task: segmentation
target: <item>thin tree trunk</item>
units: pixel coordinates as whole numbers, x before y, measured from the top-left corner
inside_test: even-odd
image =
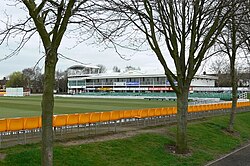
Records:
[[[55,76],[55,69],[57,61],[57,56],[56,52],[51,52],[49,51],[46,56],[45,67],[45,71],[44,86],[42,100],[41,104],[42,108],[42,143],[41,162],[42,166],[52,166],[53,164],[53,127],[52,129],[53,121],[53,117],[54,99],[53,92],[54,88]]]
[[[235,18],[233,16],[232,19],[232,31],[231,35],[232,43],[232,53],[231,58],[229,54],[230,64],[230,71],[231,77],[232,95],[232,106],[231,110],[229,123],[228,130],[231,132],[233,132],[234,128],[233,130],[236,109],[237,103],[237,97],[238,99],[237,92],[237,73],[235,68],[235,64],[237,48],[236,43],[237,43],[236,36],[237,31],[235,22]]]
[[[187,118],[188,100],[188,89],[189,88],[185,87],[183,89],[182,87],[182,92],[179,94],[177,94],[177,130],[176,147],[176,152],[179,154],[183,154],[187,153],[188,148],[187,147]]]
[[[232,65],[231,63],[231,78],[232,94],[232,106],[231,110],[229,123],[228,128],[229,131],[232,132],[233,132],[234,128],[235,115],[237,107],[237,102],[238,98],[237,87],[238,87],[237,82],[237,75],[235,69],[235,65]]]

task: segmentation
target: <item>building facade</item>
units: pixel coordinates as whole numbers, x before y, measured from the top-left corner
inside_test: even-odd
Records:
[[[136,70],[127,71],[122,73],[98,73],[98,67],[94,66],[77,66],[73,66],[68,69],[68,93],[74,94],[88,92],[100,92],[102,91],[117,92],[166,92],[173,91],[166,77],[163,73],[144,73],[140,71]],[[195,76],[192,81],[190,91],[194,87],[215,87],[215,81],[218,77],[203,75]]]

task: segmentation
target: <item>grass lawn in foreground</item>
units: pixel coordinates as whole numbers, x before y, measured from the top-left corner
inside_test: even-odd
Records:
[[[163,107],[167,107],[176,106],[176,102],[172,101],[158,101],[152,100],[150,101],[142,99],[117,99],[85,98],[73,98],[59,97],[55,97],[55,103],[54,114],[68,114],[73,113],[96,112],[100,112],[116,110],[126,110],[137,109],[148,108]],[[41,116],[41,96],[28,96],[24,97],[0,97],[0,118],[19,117]]]
[[[57,166],[135,166],[194,166],[205,165],[208,161],[216,159],[220,155],[227,153],[238,147],[250,138],[250,113],[245,113],[237,114],[235,125],[237,132],[235,135],[230,135],[223,130],[227,127],[228,116],[215,117],[189,123],[188,128],[188,144],[192,153],[187,156],[174,155],[170,153],[164,148],[166,144],[174,144],[176,130],[176,126],[165,126],[167,133],[151,134],[140,134],[130,138],[78,145],[66,147],[56,143],[54,150],[54,165]],[[0,165],[6,166],[11,165],[22,166],[23,165],[35,166],[40,164],[40,144],[34,144],[30,145],[18,146],[5,149],[0,149],[0,153],[7,154],[5,160],[0,161]],[[156,130],[158,128],[152,128]]]

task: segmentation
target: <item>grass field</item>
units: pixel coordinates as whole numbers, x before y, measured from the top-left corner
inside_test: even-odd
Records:
[[[54,165],[57,166],[108,166],[175,166],[196,166],[205,165],[207,162],[215,159],[222,155],[227,153],[238,147],[250,139],[250,134],[249,130],[250,126],[250,113],[245,113],[237,114],[235,124],[236,134],[231,135],[224,131],[228,123],[229,117],[228,115],[206,119],[189,123],[188,128],[188,143],[191,154],[187,156],[180,156],[169,153],[165,148],[166,144],[170,145],[175,143],[176,126],[164,126],[165,132],[156,134],[148,133],[140,134],[130,138],[85,144],[64,147],[62,144],[55,143],[54,154]],[[4,160],[0,160],[0,165],[7,166],[11,165],[22,166],[28,165],[31,166],[35,166],[40,164],[40,144],[33,144],[31,145],[20,145],[15,147],[4,149],[0,149],[0,154],[6,154],[6,158]],[[151,128],[156,130],[158,128]]]
[[[176,106],[176,102],[170,101],[151,101],[140,99],[108,99],[86,98],[69,98],[55,97],[55,103],[54,114],[68,114],[72,113],[95,112],[100,112],[116,110],[124,110],[137,109],[146,108],[167,107]],[[0,118],[19,117],[41,116],[41,107],[40,105],[41,101],[41,96],[28,96],[26,97],[0,97]]]

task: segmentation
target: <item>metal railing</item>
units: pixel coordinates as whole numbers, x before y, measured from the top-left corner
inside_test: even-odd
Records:
[[[53,120],[53,128],[55,139],[60,139],[71,138],[80,136],[84,136],[94,134],[100,134],[121,131],[127,131],[133,129],[142,128],[146,126],[153,125],[157,125],[171,123],[176,122],[177,107],[165,107],[163,108],[152,108],[133,110],[121,110],[105,112],[97,112],[73,114],[68,114],[54,115]],[[0,148],[11,146],[18,144],[25,144],[30,143],[37,142],[41,141],[41,117],[28,117],[26,118],[10,118],[0,119]],[[195,119],[207,116],[212,116],[224,114],[229,112],[232,105],[231,102],[226,102],[222,103],[209,104],[193,105],[188,106],[188,116],[189,120]],[[250,111],[250,102],[238,102],[237,104],[238,112],[246,111]]]

